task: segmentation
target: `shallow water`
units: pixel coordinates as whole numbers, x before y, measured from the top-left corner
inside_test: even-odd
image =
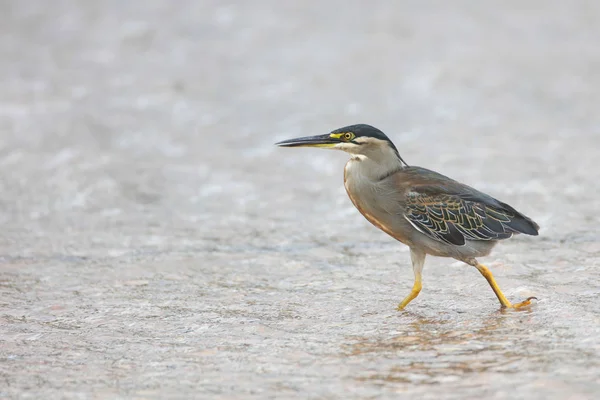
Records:
[[[371,2],[235,3],[151,1],[138,2],[10,1],[0,4],[0,212],[0,398],[463,398],[592,399],[600,393],[600,261],[598,151],[600,143],[599,7],[594,3],[549,1],[529,9],[514,1],[493,7],[465,2]],[[540,300],[521,312],[501,312],[490,288],[475,269],[447,259],[427,258],[422,293],[403,313],[394,309],[413,284],[408,250],[368,224],[351,205],[341,183],[345,154],[308,149],[277,149],[274,141],[318,133],[356,122],[369,122],[388,133],[408,163],[431,168],[492,194],[536,220],[543,227],[539,237],[520,236],[500,244],[485,261],[512,302],[535,296]]]

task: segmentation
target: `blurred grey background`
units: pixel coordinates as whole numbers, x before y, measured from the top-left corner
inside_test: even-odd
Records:
[[[0,398],[466,398],[589,399],[600,392],[599,164],[600,126],[600,3],[592,1],[241,1],[81,1],[3,0],[0,9]],[[476,270],[448,259],[429,258],[424,273],[424,290],[405,313],[394,309],[413,284],[408,250],[368,224],[349,202],[341,180],[346,154],[309,149],[277,149],[274,141],[325,132],[352,123],[370,123],[387,133],[408,163],[434,169],[510,203],[542,226],[541,237],[518,237],[500,245],[486,260],[510,300],[536,295],[541,301],[525,312],[501,313],[489,287]]]

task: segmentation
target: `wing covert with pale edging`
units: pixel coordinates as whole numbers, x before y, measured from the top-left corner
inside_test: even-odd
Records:
[[[523,233],[537,236],[539,227],[536,223],[510,206],[470,187],[428,170],[416,167],[410,167],[408,173],[413,176],[417,175],[426,181],[415,182],[406,192],[406,204],[403,217],[417,230],[435,240],[454,245],[462,246],[468,241],[482,241],[506,239],[517,233]]]
[[[407,209],[404,216],[416,229],[434,239],[455,245],[464,245],[467,240],[497,240],[509,238],[517,231],[510,228],[511,219],[515,217],[504,210],[497,210],[479,203],[462,199],[458,196],[445,194],[433,196],[411,191],[408,195]]]

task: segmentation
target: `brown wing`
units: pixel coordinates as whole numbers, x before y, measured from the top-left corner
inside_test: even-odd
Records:
[[[417,192],[410,192],[404,217],[418,230],[436,240],[456,245],[464,245],[467,240],[499,240],[511,237],[516,231],[510,228],[511,221],[515,216],[504,210],[498,210],[484,204],[463,199],[456,195],[441,194],[437,195],[430,195]]]
[[[401,174],[400,179],[407,183],[406,202],[404,217],[418,230],[424,234],[436,240],[455,245],[464,245],[467,240],[475,241],[482,240],[499,240],[508,238],[517,233],[523,233],[537,236],[539,227],[536,223],[507,204],[475,189],[434,172],[420,167],[407,167]]]

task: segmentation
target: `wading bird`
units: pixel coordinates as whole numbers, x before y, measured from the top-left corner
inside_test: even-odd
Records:
[[[477,268],[488,282],[501,304],[501,308],[519,308],[529,305],[535,297],[531,297],[522,302],[514,304],[507,299],[496,282],[490,270],[475,258],[488,255],[499,240],[507,239],[516,234],[538,235],[539,226],[531,219],[516,211],[513,207],[475,189],[431,170],[406,164],[393,143],[382,131],[370,125],[358,124],[337,129],[328,134],[287,140],[275,144],[282,147],[315,147],[341,150],[352,154],[344,169],[344,184],[348,195],[354,205],[369,222],[399,241],[409,246],[415,279],[412,290],[397,307],[402,310],[420,293],[422,286],[422,272],[426,255],[454,258]]]

